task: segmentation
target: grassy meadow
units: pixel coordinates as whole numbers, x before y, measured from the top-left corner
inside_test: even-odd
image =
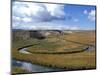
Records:
[[[95,37],[96,39],[95,35],[95,31],[71,31],[74,33],[65,33],[62,35],[50,35],[45,38],[46,39],[40,40],[35,38],[31,38],[25,39],[18,37],[13,37],[12,44],[12,59],[13,59],[29,62],[31,63],[40,65],[50,67],[64,69],[67,71],[70,70],[78,70],[95,69],[96,67],[96,58],[95,51],[96,53],[95,46],[95,40],[96,42]],[[22,47],[26,46],[29,45],[34,45],[30,47],[28,47],[28,52],[29,52],[32,54],[28,54],[20,53],[18,49]],[[19,68],[12,69],[12,72],[15,73],[22,73],[23,71],[23,73],[26,71],[19,69],[21,68]],[[89,46],[93,46],[94,48],[94,50],[90,51],[84,51],[85,48]],[[12,33],[15,34],[15,32]],[[12,68],[14,68],[13,65]]]

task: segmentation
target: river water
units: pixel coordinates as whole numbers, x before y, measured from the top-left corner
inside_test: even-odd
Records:
[[[21,53],[28,54],[32,54],[26,50],[28,50],[28,48],[27,48],[23,48],[18,51]]]
[[[56,69],[48,67],[41,66],[39,65],[33,64],[26,62],[15,60],[12,61],[12,66],[14,67],[18,67],[28,71],[31,72],[44,72],[57,71],[62,70],[60,69]]]

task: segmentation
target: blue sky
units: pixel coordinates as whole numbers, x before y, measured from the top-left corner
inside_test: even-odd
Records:
[[[78,21],[77,22],[73,22],[72,19],[70,23],[69,21],[70,25],[74,25],[73,24],[80,26],[78,27],[85,29],[83,28],[90,29],[95,29],[95,20],[96,19],[92,20],[88,18],[89,14],[93,11],[95,11],[95,6],[86,6],[80,5],[82,6],[78,5],[66,5],[64,11],[70,13],[70,15],[74,18],[78,19]],[[95,17],[95,14],[93,14],[93,18]],[[87,11],[86,13],[84,12]],[[92,14],[90,15],[92,16]],[[92,18],[92,17],[91,17],[91,18]]]
[[[67,30],[67,29],[74,30],[91,30],[95,29],[95,6],[78,5],[62,4],[54,4],[40,3],[24,2],[13,2],[12,11],[12,28],[15,29],[27,29],[25,30],[31,29],[35,30],[39,29],[48,30],[46,29],[50,29],[54,30],[52,29]]]

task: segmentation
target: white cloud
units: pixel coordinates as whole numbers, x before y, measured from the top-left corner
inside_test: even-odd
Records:
[[[69,29],[71,30],[77,30],[81,28],[74,26]]]
[[[56,23],[50,21],[55,20],[59,20],[57,19],[62,20],[66,19],[65,18],[65,14],[66,15],[64,11],[64,5],[54,4],[44,4],[36,3],[20,2],[13,2],[12,15],[13,13],[12,18],[12,28],[17,29],[27,29],[32,30],[30,29],[34,30],[41,29],[46,30],[44,29],[48,30],[46,29],[51,30],[56,30],[54,29],[58,30],[57,29],[62,30],[73,29],[71,30],[75,29],[78,29],[78,27],[73,26],[73,27],[69,25],[63,25]],[[78,19],[73,19],[75,23],[76,21],[77,23]]]
[[[28,3],[24,2],[13,2],[13,7],[12,12],[13,10],[13,16],[14,16],[18,17],[22,19],[28,17],[28,18],[32,18],[34,22],[35,20],[38,21],[48,21],[56,19],[63,19],[65,16],[64,9],[63,11],[64,5],[50,4],[44,4],[34,3],[30,3],[26,2]]]
[[[14,16],[12,16],[13,21],[20,21],[21,20],[20,17]]]
[[[33,28],[37,26],[33,26],[35,25],[31,23],[35,23],[35,24],[39,22],[41,23],[44,22],[50,22],[50,21],[59,19],[60,20],[64,20],[65,19],[65,15],[66,15],[64,11],[64,5],[53,4],[49,4],[35,3],[21,2],[13,2],[12,13],[12,21],[13,23],[12,24],[13,28],[21,28],[30,27],[28,28],[32,27]],[[28,26],[31,24],[32,24],[32,26]],[[49,25],[48,27],[50,27]]]
[[[95,21],[95,10],[91,10],[88,15],[88,19],[91,21]]]
[[[58,18],[63,18],[65,15],[64,9],[64,5],[52,4],[45,4],[47,8],[48,12],[50,12],[51,15]]]
[[[31,30],[75,30],[80,29],[74,25],[75,26],[67,25],[62,25],[57,23],[45,22],[41,22],[37,23],[21,23],[17,24],[16,22],[16,25],[12,26],[17,29]],[[23,25],[22,26],[22,24],[23,24]]]
[[[88,14],[88,11],[86,10],[83,11],[84,14]]]
[[[91,21],[95,21],[95,13],[96,15],[95,10],[91,10],[89,13],[87,10],[84,10],[83,13],[88,16],[86,17]]]
[[[31,22],[33,20],[30,18],[23,18],[22,21],[27,22]]]

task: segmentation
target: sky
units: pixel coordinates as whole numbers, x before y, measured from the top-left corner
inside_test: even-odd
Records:
[[[94,6],[80,5],[64,4],[56,4],[46,3],[42,3],[26,2],[21,2],[13,1],[12,6],[12,29],[16,29],[33,30],[95,30],[95,22],[96,16],[95,18],[96,12],[96,7]]]

